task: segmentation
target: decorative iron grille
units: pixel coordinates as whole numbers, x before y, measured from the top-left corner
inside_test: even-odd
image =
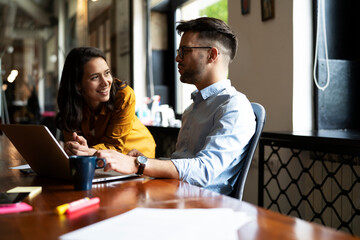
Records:
[[[291,133],[263,133],[259,145],[259,178],[258,201],[259,206],[292,216],[298,217],[305,220],[318,223],[356,235],[360,235],[360,179],[360,135],[346,132],[342,134],[337,131],[322,131],[314,133],[308,133],[304,135]]]

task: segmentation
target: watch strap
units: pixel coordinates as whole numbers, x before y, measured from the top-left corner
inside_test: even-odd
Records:
[[[135,174],[139,176],[143,175],[144,170],[145,168],[145,164],[139,164],[137,173]]]
[[[144,156],[139,156],[136,158],[136,162],[138,166],[138,170],[136,174],[136,175],[140,176],[143,175],[144,170],[147,162],[147,158]]]

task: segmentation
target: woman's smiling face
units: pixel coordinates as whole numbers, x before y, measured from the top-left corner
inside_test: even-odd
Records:
[[[87,103],[92,109],[96,109],[102,102],[107,102],[110,97],[110,90],[112,85],[113,79],[108,65],[104,59],[100,57],[90,59],[84,66],[83,76],[80,88],[81,93]]]

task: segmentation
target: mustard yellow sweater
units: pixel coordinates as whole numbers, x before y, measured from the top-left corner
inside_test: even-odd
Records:
[[[135,114],[135,94],[132,88],[127,86],[123,89],[121,89],[117,92],[116,97],[115,107],[113,111],[110,111],[103,106],[99,114],[94,115],[87,106],[83,110],[83,119],[81,125],[81,133],[77,133],[86,138],[89,147],[99,150],[102,149],[111,149],[116,150],[126,155],[131,149],[136,149],[143,153],[146,157],[155,158],[155,150],[156,144],[150,132],[140,121]],[[72,133],[64,131],[64,140],[67,141],[71,140]]]

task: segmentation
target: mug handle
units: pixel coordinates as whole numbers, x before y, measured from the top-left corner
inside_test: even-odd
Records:
[[[106,162],[105,158],[97,158],[96,160],[96,164],[95,169],[105,168],[104,167],[106,166]],[[102,161],[103,162],[103,166],[101,168],[98,164],[98,161]]]

